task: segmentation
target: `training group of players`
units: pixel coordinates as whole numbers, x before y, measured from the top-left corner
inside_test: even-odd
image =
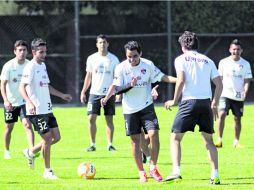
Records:
[[[148,178],[143,166],[144,158],[149,162],[149,175],[159,182],[182,181],[180,166],[181,156],[181,141],[186,131],[193,131],[197,124],[207,149],[211,167],[210,184],[220,184],[218,168],[218,155],[217,148],[221,148],[225,117],[231,109],[234,116],[235,126],[235,136],[233,145],[236,149],[241,146],[239,142],[241,127],[241,119],[243,112],[244,101],[247,95],[252,75],[249,62],[242,58],[241,54],[243,50],[240,41],[236,39],[231,42],[229,46],[230,56],[219,61],[218,70],[212,60],[205,55],[198,52],[198,38],[194,32],[185,31],[179,38],[183,54],[175,58],[176,77],[164,75],[150,60],[143,58],[140,44],[136,41],[130,41],[124,46],[126,60],[120,63],[117,57],[108,51],[109,44],[107,36],[101,34],[96,37],[96,46],[98,51],[88,57],[86,64],[86,73],[80,99],[83,104],[87,101],[88,129],[91,143],[86,151],[91,152],[96,151],[96,120],[103,106],[106,123],[106,133],[108,144],[107,151],[117,151],[112,143],[114,130],[113,117],[115,113],[115,101],[122,101],[122,105],[125,123],[126,136],[130,136],[133,155],[139,175],[139,181],[143,183],[147,182]],[[22,151],[27,159],[29,165],[33,170],[35,158],[42,154],[45,168],[43,175],[44,179],[58,179],[51,168],[50,163],[50,146],[60,141],[60,133],[56,119],[53,114],[50,94],[57,96],[67,101],[71,101],[71,95],[62,93],[51,86],[44,61],[46,56],[46,41],[36,37],[31,43],[33,59],[29,62],[26,58],[28,47],[27,41],[19,40],[14,43],[14,52],[16,56],[4,65],[1,74],[1,92],[4,102],[4,111],[6,127],[4,133],[4,159],[11,159],[9,150],[12,130],[19,116],[26,132],[29,148]],[[160,148],[159,133],[159,124],[155,111],[153,101],[158,96],[157,89],[157,82],[175,83],[174,99],[165,102],[165,108],[170,110],[171,107],[178,104],[179,108],[172,125],[170,144],[170,148],[172,160],[172,173],[166,178],[162,177],[157,167],[157,162]],[[214,144],[212,136],[214,132],[214,121],[218,117],[218,142]],[[34,135],[31,124],[41,137],[41,142],[34,145]],[[216,86],[212,97],[211,82]],[[89,89],[89,99],[85,98]]]

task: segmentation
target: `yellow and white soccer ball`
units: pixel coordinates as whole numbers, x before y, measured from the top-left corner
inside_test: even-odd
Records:
[[[84,162],[82,163],[78,166],[77,173],[78,171],[78,176],[84,179],[93,179],[96,173],[96,169],[94,165],[88,162]]]

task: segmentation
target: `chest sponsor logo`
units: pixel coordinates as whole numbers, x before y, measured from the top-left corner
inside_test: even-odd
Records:
[[[144,69],[141,69],[141,73],[144,74],[146,74],[146,69],[142,68]]]

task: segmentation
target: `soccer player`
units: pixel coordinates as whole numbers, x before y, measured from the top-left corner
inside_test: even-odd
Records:
[[[22,40],[17,40],[14,45],[14,51],[15,57],[4,64],[1,74],[1,93],[3,98],[4,104],[4,115],[6,126],[5,124],[4,137],[4,144],[5,148],[4,153],[4,159],[11,159],[10,151],[9,151],[11,139],[11,134],[14,127],[15,122],[17,122],[19,116],[25,130],[28,142],[30,149],[34,144],[34,133],[28,118],[26,117],[25,104],[24,100],[18,92],[19,85],[22,75],[23,70],[26,65],[29,61],[26,59],[28,46],[27,42]]]
[[[90,85],[91,85],[87,107],[88,120],[89,120],[88,128],[90,136],[90,140],[91,144],[86,150],[90,152],[92,151],[96,151],[96,133],[97,129],[96,122],[97,116],[100,115],[100,107],[101,109],[100,99],[106,95],[107,91],[113,80],[114,72],[116,66],[119,62],[118,58],[113,54],[108,51],[109,43],[107,37],[101,34],[96,37],[96,46],[98,50],[97,52],[91,55],[87,58],[86,67],[86,75],[84,81],[83,89],[82,89],[80,97],[81,103],[84,103],[86,100],[86,93]],[[106,128],[106,134],[108,143],[107,147],[108,151],[115,151],[116,149],[112,144],[114,131],[113,116],[115,113],[115,96],[112,96],[111,98],[104,107],[104,113],[107,127]]]
[[[219,74],[213,61],[203,54],[197,52],[198,46],[198,39],[195,33],[186,31],[179,37],[179,42],[184,53],[175,59],[175,67],[177,75],[177,79],[174,96],[173,100],[165,102],[166,109],[170,109],[170,107],[177,104],[180,97],[182,94],[182,99],[179,105],[179,109],[176,115],[172,126],[171,141],[171,154],[173,165],[172,176],[167,177],[165,181],[180,181],[182,178],[180,174],[181,146],[181,141],[186,131],[194,131],[195,125],[199,125],[199,130],[203,138],[206,149],[207,149],[210,160],[210,164],[212,169],[210,183],[213,184],[220,184],[220,181],[218,173],[218,153],[213,141],[212,134],[214,133],[213,124],[213,115],[215,120],[218,114],[217,107],[222,89],[222,83]],[[214,97],[212,100],[211,79],[215,85],[215,90]]]
[[[139,43],[135,41],[130,41],[124,46],[127,59],[118,65],[116,69],[113,83],[107,93],[106,97],[101,100],[102,105],[106,105],[107,102],[114,93],[120,91],[124,91],[123,96],[122,103],[125,122],[126,135],[130,136],[133,154],[140,177],[140,182],[147,182],[148,179],[143,167],[140,146],[141,131],[142,129],[147,132],[149,137],[151,150],[151,162],[149,171],[151,176],[157,181],[162,181],[162,177],[159,172],[156,166],[160,147],[159,138],[159,127],[157,117],[154,108],[151,90],[151,83],[154,83],[158,81],[171,82],[175,82],[176,78],[164,75],[161,71],[157,69],[151,61],[141,58],[142,53]]]
[[[42,141],[38,144],[32,148],[23,150],[23,153],[28,159],[31,168],[33,168],[34,160],[34,154],[40,150],[42,151],[44,161],[45,169],[43,174],[43,178],[48,179],[58,179],[54,173],[50,166],[50,151],[51,145],[59,141],[60,139],[60,133],[56,119],[53,114],[52,109],[52,105],[51,101],[50,94],[57,96],[67,101],[71,101],[72,97],[68,94],[64,94],[55,89],[49,84],[50,82],[47,72],[45,63],[44,62],[46,54],[46,42],[39,38],[35,38],[31,43],[32,54],[33,56],[32,60],[28,63],[24,69],[19,89],[22,96],[26,102],[26,112],[30,120],[33,125],[35,130],[38,132],[42,139]]]
[[[219,63],[219,72],[223,82],[223,89],[219,104],[218,132],[218,140],[215,147],[222,148],[222,139],[225,122],[225,119],[231,108],[234,118],[234,130],[235,132],[233,146],[234,148],[240,147],[239,141],[240,137],[241,127],[242,127],[241,122],[241,118],[243,115],[244,101],[247,95],[249,88],[250,84],[250,80],[252,77],[251,68],[249,62],[242,58],[241,55],[243,51],[242,46],[239,40],[235,39],[230,44],[229,51],[231,55],[223,59]]]

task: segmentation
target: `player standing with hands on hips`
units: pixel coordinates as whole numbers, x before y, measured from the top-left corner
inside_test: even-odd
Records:
[[[34,154],[40,150],[42,151],[44,162],[45,169],[43,174],[43,178],[53,180],[58,179],[51,168],[50,161],[50,153],[51,145],[59,141],[60,139],[60,133],[56,119],[53,114],[52,109],[52,105],[50,95],[51,94],[69,102],[73,98],[68,94],[64,94],[54,88],[49,84],[50,82],[44,61],[46,56],[46,52],[47,50],[45,41],[39,38],[37,38],[32,41],[31,46],[33,58],[26,66],[24,69],[19,89],[22,96],[26,102],[26,112],[29,118],[35,129],[39,134],[43,140],[39,144],[34,147],[29,149],[25,149],[23,153],[28,159],[30,167],[33,169],[34,165]]]
[[[218,171],[218,153],[213,141],[212,135],[214,132],[213,123],[214,125],[213,119],[216,119],[218,115],[217,107],[222,90],[222,82],[218,72],[214,63],[211,59],[204,55],[197,52],[198,46],[198,39],[195,33],[186,31],[179,37],[179,42],[184,53],[176,58],[174,63],[177,75],[177,79],[174,96],[173,100],[169,100],[165,104],[166,109],[170,109],[170,107],[177,104],[180,97],[182,94],[182,99],[179,105],[179,109],[176,115],[173,123],[170,144],[172,163],[173,161],[173,170],[171,176],[167,177],[165,181],[180,181],[182,178],[180,174],[181,148],[181,141],[186,131],[194,131],[195,126],[199,124],[199,130],[203,138],[205,146],[208,152],[208,156],[210,160],[211,170],[210,184],[220,184],[220,181]],[[215,85],[214,97],[212,100],[211,80]]]

